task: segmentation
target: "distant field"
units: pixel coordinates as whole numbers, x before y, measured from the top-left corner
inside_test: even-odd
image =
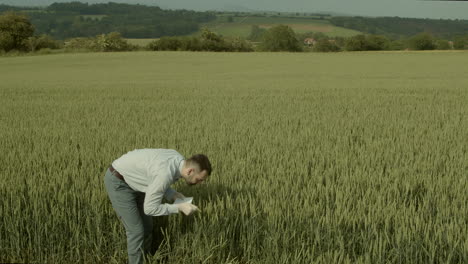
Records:
[[[347,37],[360,34],[360,32],[335,26],[324,20],[300,17],[296,18],[282,17],[233,17],[233,22],[228,22],[226,17],[218,17],[216,20],[201,26],[206,27],[215,32],[224,36],[236,36],[247,37],[250,33],[252,25],[256,25],[267,29],[276,25],[283,24],[290,26],[296,33],[315,32],[321,32],[331,37],[338,36]]]
[[[219,16],[216,20],[209,23],[202,24],[201,28],[205,27],[218,34],[228,37],[234,37],[239,36],[245,38],[249,37],[252,25],[257,25],[262,28],[268,29],[276,25],[283,24],[290,26],[296,33],[317,32],[321,32],[330,37],[340,36],[345,37],[353,36],[362,33],[357,31],[356,31],[334,26],[327,21],[318,19],[302,17],[295,18],[291,17],[233,17],[233,22],[227,22],[227,16]],[[130,43],[141,46],[145,46],[152,41],[157,40],[157,38],[153,39],[127,39]],[[194,33],[190,36],[199,36],[201,31]]]
[[[110,163],[121,155],[136,148],[174,148],[186,157],[195,153],[205,153],[212,159],[213,173],[204,185],[191,187],[182,182],[175,184],[175,189],[193,198],[202,211],[193,216],[174,215],[154,218],[155,245],[161,245],[150,263],[187,264],[199,263],[212,264],[384,264],[468,264],[468,96],[466,67],[468,52],[436,52],[253,53],[159,52],[85,53],[0,58],[0,195],[0,263],[126,263],[126,242],[125,231],[110,203],[103,185],[104,174]]]
[[[38,9],[39,10],[32,9],[30,10],[22,10],[22,12],[31,13],[42,13],[47,12],[46,10]]]
[[[89,18],[93,20],[100,20],[107,16],[108,15],[81,15],[82,17],[86,19],[87,18]]]

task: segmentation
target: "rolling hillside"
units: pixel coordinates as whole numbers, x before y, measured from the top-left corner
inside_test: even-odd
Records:
[[[252,25],[256,25],[267,29],[273,26],[281,24],[285,24],[291,27],[296,33],[315,32],[321,32],[331,37],[339,36],[348,37],[362,33],[361,32],[340,27],[334,26],[326,20],[312,17],[264,17],[254,16],[232,17],[231,23],[229,20],[229,16],[218,16],[216,20],[201,25],[215,32],[224,36],[238,36],[246,38],[250,33]],[[195,35],[199,34],[198,31]]]
[[[251,28],[253,25],[257,25],[261,28],[267,29],[276,25],[283,24],[289,25],[296,33],[317,32],[321,32],[328,36],[333,37],[339,36],[344,37],[348,37],[363,33],[359,31],[348,29],[332,25],[329,21],[318,17],[281,17],[241,16],[230,16],[225,14],[223,15],[218,15],[216,19],[208,23],[204,23],[200,26],[200,30],[190,35],[191,36],[198,36],[201,34],[201,30],[205,27],[216,33],[226,37],[238,37],[247,38],[251,32]],[[130,43],[143,46],[158,38],[135,39],[129,38]],[[232,17],[232,21],[229,23],[229,17]]]

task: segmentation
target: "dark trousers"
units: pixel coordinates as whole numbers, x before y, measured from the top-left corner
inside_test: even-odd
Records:
[[[124,226],[126,231],[127,240],[128,260],[128,264],[139,264],[143,263],[143,255],[150,252],[152,240],[152,231],[153,225],[152,216],[145,215],[143,209],[143,205],[145,193],[135,191],[128,186],[126,182],[116,177],[107,169],[104,179],[106,189],[113,207]]]

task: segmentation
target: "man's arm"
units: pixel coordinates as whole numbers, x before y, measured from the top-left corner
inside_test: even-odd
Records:
[[[165,199],[170,201],[174,201],[179,198],[182,199],[186,197],[181,193],[178,192],[171,188],[169,188],[164,195]]]
[[[177,192],[173,189],[172,188],[168,188],[165,193],[164,196],[165,199],[171,201],[175,200],[174,197],[174,196]]]
[[[148,187],[146,193],[143,208],[144,206],[144,213],[147,215],[156,216],[167,215],[179,212],[178,206],[171,204],[162,204],[162,199],[168,190],[171,183],[170,178],[166,175],[162,174],[158,174],[152,183]]]

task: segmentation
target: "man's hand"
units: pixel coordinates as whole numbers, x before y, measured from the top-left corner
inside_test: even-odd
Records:
[[[186,215],[190,215],[197,211],[199,211],[198,207],[190,203],[180,203],[182,204],[177,204],[178,209]]]

